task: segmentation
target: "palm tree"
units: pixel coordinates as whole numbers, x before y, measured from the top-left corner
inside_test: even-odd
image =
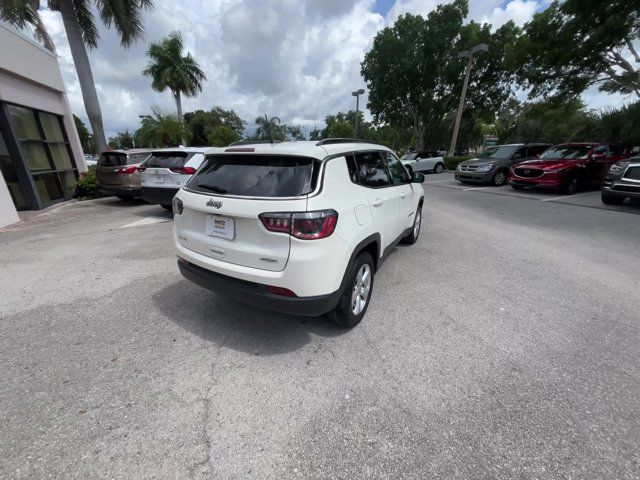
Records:
[[[257,126],[256,135],[259,139],[269,140],[272,142],[275,140],[284,140],[284,135],[280,126],[281,120],[275,116],[270,118],[266,115],[258,117],[254,120]]]
[[[61,12],[62,18],[81,89],[86,110],[92,129],[98,151],[104,151],[106,144],[102,116],[86,48],[92,49],[98,46],[99,35],[91,4],[95,6],[101,20],[108,27],[114,26],[119,35],[122,46],[127,47],[144,35],[143,24],[143,13],[153,7],[153,0],[48,0],[49,9]],[[39,0],[1,0],[0,5],[0,18],[21,28],[28,23],[36,26],[36,33],[40,35],[46,43],[50,42],[37,13]]]
[[[147,52],[150,62],[143,74],[152,78],[152,89],[161,92],[170,89],[176,103],[178,117],[183,120],[181,100],[181,93],[190,98],[202,91],[202,81],[206,80],[206,77],[193,56],[188,52],[186,56],[182,56],[183,42],[180,32],[172,32],[169,36],[160,42],[151,44]]]
[[[183,121],[175,115],[171,114],[164,114],[156,108],[152,108],[152,115],[144,115],[141,122],[141,127],[136,131],[135,136],[136,145],[143,147],[157,147],[174,146],[179,144],[181,140],[189,136],[189,133],[186,128]]]

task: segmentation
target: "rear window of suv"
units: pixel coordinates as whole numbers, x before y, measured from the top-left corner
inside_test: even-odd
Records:
[[[158,168],[178,168],[183,167],[190,155],[186,152],[154,152],[147,160],[145,163],[145,167]]]
[[[267,197],[294,197],[310,193],[313,189],[313,183],[314,160],[306,157],[266,155],[228,155],[226,156],[211,156],[207,157],[204,164],[188,183],[186,188],[206,193],[211,193],[244,196]]]
[[[97,161],[97,166],[102,166],[106,167],[117,166],[125,165],[127,157],[125,153],[103,153],[99,158],[98,163]]]

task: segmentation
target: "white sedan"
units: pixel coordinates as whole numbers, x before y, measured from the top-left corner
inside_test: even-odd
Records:
[[[437,173],[438,174],[443,172],[445,167],[443,156],[432,156],[428,153],[424,152],[424,153],[411,152],[404,155],[400,160],[405,166],[409,165],[414,172],[424,173],[429,172]]]

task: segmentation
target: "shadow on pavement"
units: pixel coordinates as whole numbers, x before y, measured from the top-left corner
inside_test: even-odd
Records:
[[[208,342],[214,342],[222,346],[256,355],[276,355],[294,351],[301,348],[312,340],[312,334],[324,337],[335,337],[348,332],[331,323],[323,317],[313,318],[291,316],[262,310],[227,299],[185,280],[181,280],[155,293],[152,297],[153,302],[164,315],[181,327]]]

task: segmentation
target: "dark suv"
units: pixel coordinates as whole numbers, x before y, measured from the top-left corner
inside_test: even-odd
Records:
[[[635,157],[619,161],[610,167],[603,181],[601,189],[601,199],[604,204],[622,204],[626,198],[630,198],[634,203],[640,203],[640,155]]]
[[[551,146],[551,144],[541,143],[531,143],[529,144],[509,144],[490,147],[486,149],[476,158],[462,162],[457,167],[455,174],[455,179],[464,183],[490,183],[497,186],[505,185],[510,167],[520,162],[535,158]]]

